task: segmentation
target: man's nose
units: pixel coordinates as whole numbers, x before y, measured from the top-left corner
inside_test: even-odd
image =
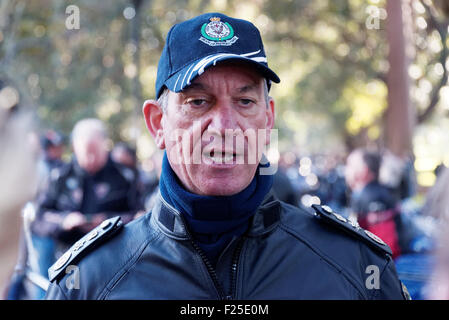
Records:
[[[224,136],[227,129],[238,129],[238,115],[237,113],[229,102],[223,102],[216,105],[212,111],[211,118],[208,128],[209,131],[215,131],[223,136]]]
[[[89,165],[90,164],[92,164],[96,162],[96,156],[93,154],[89,154],[87,157]]]

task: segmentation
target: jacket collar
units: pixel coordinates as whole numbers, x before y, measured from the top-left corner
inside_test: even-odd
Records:
[[[168,203],[163,197],[159,191],[153,208],[151,214],[151,220],[163,233],[172,238],[180,240],[184,240],[191,239],[185,220],[180,212]],[[257,210],[252,219],[250,228],[245,235],[250,237],[259,236],[267,233],[273,230],[279,222],[281,209],[279,200],[276,199],[272,191],[270,191],[264,199],[262,203]]]

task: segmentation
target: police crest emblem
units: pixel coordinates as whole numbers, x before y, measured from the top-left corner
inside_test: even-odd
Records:
[[[238,37],[234,35],[234,31],[231,25],[227,22],[222,22],[219,17],[211,17],[209,23],[203,23],[201,30],[201,36],[199,40],[211,46],[230,46],[237,41]]]

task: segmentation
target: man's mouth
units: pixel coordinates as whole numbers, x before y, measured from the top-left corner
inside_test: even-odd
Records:
[[[213,161],[213,163],[220,164],[230,164],[235,163],[236,158],[237,154],[233,152],[229,152],[217,151],[214,150],[210,152],[204,152],[203,155],[207,160]]]

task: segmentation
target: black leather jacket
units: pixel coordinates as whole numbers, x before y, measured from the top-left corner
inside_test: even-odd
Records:
[[[48,270],[52,283],[47,293],[46,299],[405,299],[404,288],[399,280],[387,246],[374,236],[368,237],[364,230],[344,221],[343,217],[317,206],[315,215],[301,209],[285,204],[271,197],[262,204],[253,219],[251,228],[241,237],[232,241],[220,256],[217,267],[213,268],[190,236],[181,215],[160,196],[152,212],[122,227],[118,218],[112,219],[87,235],[53,266]]]
[[[104,167],[92,176],[88,175],[84,170],[80,168],[75,159],[52,173],[49,189],[39,204],[37,217],[32,226],[33,232],[40,236],[51,237],[66,244],[70,245],[85,234],[84,230],[76,228],[68,231],[62,229],[62,221],[67,214],[76,211],[86,215],[87,219],[92,220],[97,215],[102,215],[109,217],[120,215],[125,222],[131,221],[137,212],[144,207],[140,202],[140,193],[137,171],[114,162],[109,158]]]

